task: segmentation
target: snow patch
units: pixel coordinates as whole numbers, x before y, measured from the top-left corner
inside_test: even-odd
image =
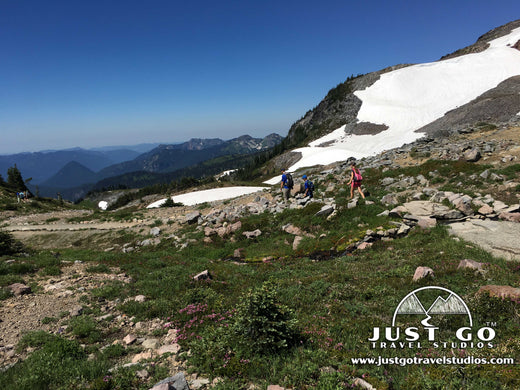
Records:
[[[108,206],[108,202],[104,201],[100,201],[98,204],[99,209],[103,210],[107,210]]]
[[[266,187],[248,187],[237,186],[233,187],[226,187],[207,190],[199,191],[173,196],[172,200],[177,203],[181,203],[187,206],[190,206],[207,202],[229,199],[257,192],[266,189]],[[167,199],[162,199],[147,206],[147,208],[155,208],[159,207],[166,202]]]
[[[467,103],[511,77],[520,74],[520,51],[509,47],[520,39],[520,28],[516,28],[508,35],[492,41],[485,51],[436,62],[411,66],[383,74],[371,87],[353,93],[363,101],[357,117],[359,122],[369,122],[388,126],[388,130],[372,135],[346,135],[343,126],[304,147],[294,151],[302,153],[302,159],[287,169],[291,171],[319,164],[323,165],[346,160],[351,156],[357,159],[370,156],[414,141],[424,135],[414,131],[441,117],[447,112]],[[264,183],[273,184],[280,181],[277,177]],[[326,142],[328,146],[319,147]]]

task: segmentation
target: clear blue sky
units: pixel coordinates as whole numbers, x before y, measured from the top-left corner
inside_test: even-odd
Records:
[[[444,55],[475,42],[478,37],[493,28],[520,18],[520,0],[358,1],[301,0],[225,1],[42,0],[0,0],[0,154],[51,149],[159,142],[165,143],[183,141],[193,137],[229,139],[241,135],[264,136],[274,131],[285,136],[291,124],[319,103],[329,90],[353,74],[367,73],[400,63],[418,63],[435,61]]]

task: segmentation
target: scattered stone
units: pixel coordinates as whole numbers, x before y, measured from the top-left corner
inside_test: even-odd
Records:
[[[482,287],[478,290],[477,295],[483,294],[484,293],[488,293],[490,296],[504,299],[507,298],[514,300],[520,299],[520,288],[515,288],[510,286],[492,285],[487,285]]]
[[[285,390],[285,388],[278,385],[269,385],[267,389],[268,390]]]
[[[189,387],[184,375],[184,373],[179,373],[171,377],[165,379],[157,383],[151,390],[189,390]],[[166,384],[166,387],[159,387]]]
[[[82,306],[74,306],[70,311],[70,316],[75,317],[79,316],[83,313],[83,309],[84,310]]]
[[[141,379],[145,380],[146,379],[149,377],[149,372],[145,369],[141,369],[143,370],[136,371],[136,375]]]
[[[145,349],[157,349],[159,345],[160,344],[158,339],[147,339],[143,341],[142,346]]]
[[[199,389],[206,386],[210,384],[212,382],[208,379],[204,378],[198,378],[190,382],[190,389]]]
[[[137,337],[133,334],[128,334],[123,340],[123,341],[125,344],[126,345],[130,345],[134,343],[137,339]]]
[[[419,217],[419,218],[417,221],[417,227],[418,225],[421,229],[426,230],[434,227],[437,225],[437,221],[435,218],[425,217]]]
[[[416,282],[427,277],[434,277],[434,271],[430,268],[421,266],[416,268],[413,278],[413,281]]]
[[[133,363],[137,363],[142,360],[152,359],[152,351],[147,351],[135,355],[132,359],[131,362]]]
[[[399,202],[395,194],[387,194],[381,198],[381,203],[385,205],[397,205]]]
[[[258,237],[262,234],[261,230],[259,229],[257,229],[253,231],[247,231],[242,233],[246,238],[251,239]]]
[[[161,231],[162,230],[158,227],[153,227],[150,231],[150,235],[153,235],[151,236],[156,237],[160,235]]]
[[[292,247],[294,251],[298,249],[298,247],[303,239],[303,237],[301,236],[296,236],[294,239]]]
[[[483,205],[483,206],[478,209],[478,213],[482,215],[489,215],[494,213],[494,209],[490,206],[486,204]]]
[[[464,153],[464,157],[466,161],[470,162],[474,162],[478,161],[481,157],[481,154],[479,149],[477,148],[473,148],[469,150],[468,150]]]
[[[237,248],[239,249],[235,249],[233,256],[233,257],[237,259],[241,259],[245,257],[245,252],[243,248]]]
[[[17,297],[22,295],[29,294],[32,292],[30,287],[24,284],[20,283],[14,283],[8,286],[13,295]]]
[[[325,205],[314,215],[319,216],[327,216],[331,214],[334,211],[334,207],[331,205]]]
[[[180,351],[181,347],[179,344],[174,343],[172,344],[164,345],[157,349],[156,351],[157,355],[162,355],[168,353],[176,354]]]
[[[185,223],[192,224],[197,223],[201,215],[199,211],[194,211],[192,212],[187,214],[184,219]]]
[[[512,222],[519,223],[520,221],[520,213],[517,212],[513,213],[503,212],[498,215],[499,219]]]
[[[363,242],[357,246],[357,249],[362,250],[366,249],[372,246],[373,244],[374,243],[367,242]]]
[[[286,225],[282,226],[283,231],[284,231],[287,233],[294,235],[299,236],[303,235],[303,231],[299,228],[291,224]]]
[[[135,302],[142,303],[146,301],[146,296],[142,295],[137,295],[134,299]]]
[[[458,269],[469,269],[473,270],[482,271],[483,269],[483,263],[477,262],[473,260],[469,259],[463,259],[465,260],[461,260],[457,268]]]
[[[205,270],[200,273],[194,276],[193,279],[197,281],[206,280],[211,280],[212,278],[212,277],[208,270]]]
[[[373,386],[364,380],[360,378],[355,378],[354,383],[353,381],[354,386],[360,387],[360,388],[368,390],[377,390]]]

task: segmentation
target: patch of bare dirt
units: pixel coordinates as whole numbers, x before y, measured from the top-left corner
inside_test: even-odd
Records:
[[[80,300],[81,296],[95,288],[101,287],[106,281],[117,280],[127,283],[131,281],[126,275],[120,274],[118,269],[113,269],[111,274],[95,274],[86,272],[86,268],[90,265],[83,263],[73,263],[62,268],[63,273],[59,276],[49,277],[36,276],[27,283],[34,286],[35,292],[28,294],[9,298],[1,302],[0,309],[0,366],[12,363],[19,357],[15,352],[15,348],[22,336],[28,332],[40,330],[56,334],[63,333],[66,327],[65,323],[74,315],[80,314],[85,306]]]

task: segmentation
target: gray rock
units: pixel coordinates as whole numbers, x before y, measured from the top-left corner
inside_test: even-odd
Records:
[[[70,314],[73,318],[74,317],[80,316],[83,312],[83,310],[84,310],[82,306],[75,306],[70,310]]]
[[[395,179],[391,177],[386,177],[381,180],[381,184],[384,186],[387,186],[394,183],[395,181]]]
[[[158,339],[147,339],[143,341],[142,346],[145,349],[154,349],[158,348],[160,344]]]
[[[510,259],[520,260],[520,240],[517,238],[520,237],[520,224],[506,221],[493,221],[488,219],[480,220],[472,219],[464,222],[458,222],[450,224],[450,232],[455,235],[467,241],[473,242],[481,247],[495,256]]]
[[[300,244],[303,239],[303,237],[301,236],[296,236],[294,239],[293,244],[292,246],[293,250],[297,250]]]
[[[32,292],[30,287],[24,284],[20,283],[14,283],[8,286],[14,296],[19,296],[27,294],[29,294]]]
[[[334,207],[331,205],[325,205],[314,215],[319,216],[327,216],[331,214],[334,211]]]
[[[470,162],[474,162],[478,161],[481,157],[481,154],[479,149],[477,148],[472,148],[464,153],[464,157],[466,161]]]
[[[151,390],[190,390],[187,382],[183,373],[179,373],[174,376],[165,379],[157,383]],[[165,384],[168,387],[160,387]]]
[[[460,261],[458,266],[457,269],[469,269],[473,270],[482,271],[483,267],[483,263],[477,262],[473,260],[469,259],[465,259]]]
[[[247,231],[242,233],[246,238],[250,239],[254,238],[259,237],[262,233],[260,229],[257,229],[253,231]]]
[[[210,280],[212,279],[211,275],[208,270],[205,270],[200,273],[194,276],[193,279],[197,281],[204,280]]]
[[[151,236],[156,237],[160,235],[161,231],[162,230],[158,227],[153,227],[150,231],[150,235],[153,235]]]
[[[399,202],[396,195],[394,194],[387,194],[381,198],[381,203],[385,205],[397,205]]]
[[[192,212],[187,214],[184,219],[185,223],[192,224],[197,223],[201,215],[199,211],[194,211]]]
[[[430,268],[421,266],[416,268],[413,278],[413,281],[416,282],[427,277],[434,277],[434,271]]]

